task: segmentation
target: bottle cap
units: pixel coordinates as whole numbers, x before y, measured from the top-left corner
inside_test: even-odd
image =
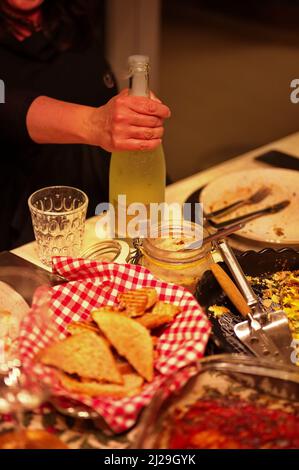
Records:
[[[128,59],[128,63],[130,67],[146,65],[150,64],[149,63],[149,56],[145,55],[130,55]]]

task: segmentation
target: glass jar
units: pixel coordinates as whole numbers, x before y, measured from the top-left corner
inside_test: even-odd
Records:
[[[207,244],[201,245],[202,238],[208,235],[205,229],[189,221],[184,221],[181,223],[172,223],[166,226],[158,225],[157,228],[151,229],[151,238],[143,238],[140,249],[142,255],[140,259],[139,264],[149,269],[154,276],[160,279],[177,284],[184,287],[193,293],[195,292],[197,282],[208,268],[213,261],[211,253],[211,244]],[[198,246],[193,248],[189,247],[193,243]]]

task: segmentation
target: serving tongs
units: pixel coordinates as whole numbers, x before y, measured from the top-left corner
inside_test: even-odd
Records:
[[[245,297],[248,308],[247,313],[244,309],[240,312],[249,319],[234,326],[234,331],[239,340],[255,355],[261,357],[268,357],[279,362],[283,362],[290,365],[292,351],[291,346],[292,342],[292,338],[287,317],[283,310],[267,312],[260,308],[258,299],[251,287],[245,275],[232,250],[226,240],[222,240],[217,243],[218,249],[231,272],[241,292]]]

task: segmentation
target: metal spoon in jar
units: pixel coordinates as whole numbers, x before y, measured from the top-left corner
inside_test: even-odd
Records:
[[[195,249],[200,248],[204,245],[213,241],[215,241],[227,236],[237,231],[242,229],[245,225],[246,224],[241,224],[239,223],[223,229],[216,231],[216,232],[205,237],[201,240],[197,240],[188,245],[183,249],[178,251],[182,252]]]

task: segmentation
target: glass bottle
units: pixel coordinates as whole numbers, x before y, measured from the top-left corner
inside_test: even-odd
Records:
[[[147,151],[129,151],[113,152],[111,160],[110,171],[109,195],[110,203],[114,206],[116,222],[115,226],[117,236],[126,238],[130,238],[127,232],[123,233],[132,215],[126,215],[126,224],[121,224],[117,223],[120,210],[122,218],[126,214],[129,205],[133,203],[142,204],[146,207],[147,218],[149,219],[149,207],[150,203],[161,203],[165,201],[165,181],[166,177],[165,160],[162,145],[160,145],[153,150]],[[141,55],[129,56],[128,62],[129,64],[130,80],[129,93],[135,96],[150,96],[149,81],[149,57]],[[119,201],[119,196],[122,196],[121,201]]]

